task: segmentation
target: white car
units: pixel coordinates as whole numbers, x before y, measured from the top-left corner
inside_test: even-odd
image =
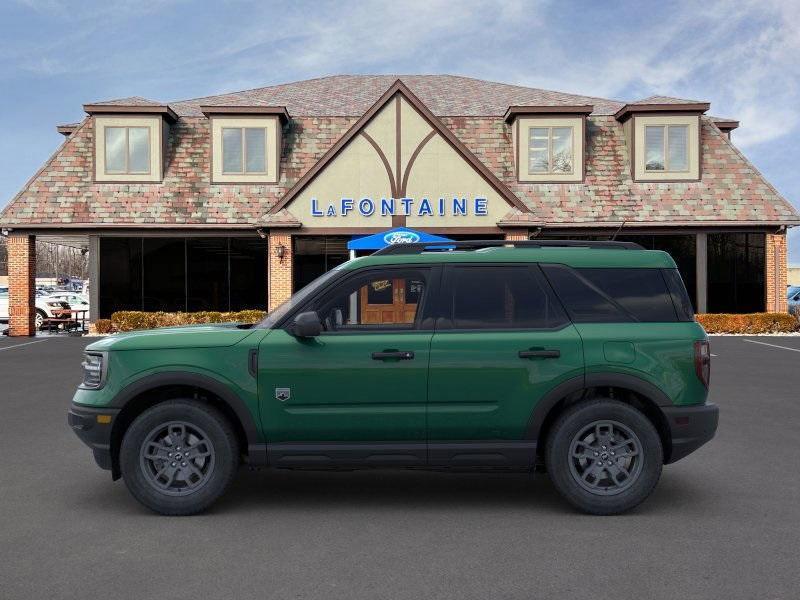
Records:
[[[36,328],[41,329],[45,318],[56,318],[58,311],[71,308],[70,304],[63,299],[51,296],[37,296],[35,299],[35,307],[36,313],[35,320]],[[0,322],[7,322],[9,319],[9,310],[8,287],[0,287]]]
[[[63,291],[65,292],[54,292],[48,295],[48,298],[60,300],[68,303],[72,309],[81,310],[89,310],[89,300],[87,296],[77,292]]]

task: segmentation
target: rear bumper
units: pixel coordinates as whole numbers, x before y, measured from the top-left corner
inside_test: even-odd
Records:
[[[666,464],[672,463],[677,461],[691,453],[713,438],[716,432],[719,418],[719,408],[713,402],[702,405],[681,407],[677,406],[669,407],[661,407],[668,422],[671,438],[671,451]]]
[[[112,429],[115,419],[119,413],[119,409],[86,407],[72,403],[67,415],[67,421],[69,425],[79,438],[92,450],[96,463],[103,469],[112,470],[112,463],[110,446]],[[98,416],[110,417],[109,422],[98,422]],[[99,421],[106,421],[105,417]]]

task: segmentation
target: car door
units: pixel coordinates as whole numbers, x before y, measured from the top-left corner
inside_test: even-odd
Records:
[[[268,438],[270,457],[273,464],[294,465],[359,462],[421,465],[426,463],[425,427],[429,355],[433,320],[428,316],[436,277],[434,268],[383,267],[361,270],[346,276],[297,312],[316,311],[323,325],[322,335],[312,338],[298,338],[292,335],[291,326],[271,331],[260,344],[258,356],[258,382],[263,427]],[[404,310],[385,310],[381,318],[367,305],[397,305]]]
[[[490,466],[495,465],[528,466],[533,458],[533,441],[524,439],[526,428],[539,399],[560,384],[572,378],[583,376],[584,362],[580,337],[536,265],[447,265],[441,287],[436,330],[431,345],[428,416],[429,460],[434,465]]]

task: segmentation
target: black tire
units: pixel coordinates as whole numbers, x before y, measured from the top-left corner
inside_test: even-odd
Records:
[[[572,505],[588,514],[603,515],[618,514],[636,507],[650,495],[659,480],[663,465],[663,448],[658,432],[648,418],[641,412],[628,404],[608,399],[593,399],[576,404],[568,408],[558,417],[549,433],[545,450],[545,460],[548,474],[559,493]]]
[[[120,466],[123,479],[130,492],[140,503],[154,511],[166,515],[191,515],[205,510],[223,494],[233,480],[239,464],[239,452],[236,436],[227,418],[216,409],[204,403],[183,399],[177,399],[160,403],[142,413],[133,421],[123,437],[120,453]],[[189,450],[189,457],[183,455]]]
[[[39,330],[43,328],[44,321],[47,317],[46,313],[40,309],[35,309],[35,329]]]

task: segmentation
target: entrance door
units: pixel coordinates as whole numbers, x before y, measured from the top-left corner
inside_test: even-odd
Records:
[[[497,466],[529,467],[534,457],[534,443],[525,439],[526,425],[539,399],[550,390],[566,380],[583,375],[584,363],[580,336],[565,314],[536,265],[453,266],[446,267],[441,291],[443,307],[431,345],[428,422],[429,460],[432,465]]]
[[[362,287],[359,293],[361,314],[363,323],[368,324],[400,324],[413,322],[416,314],[422,282],[413,279],[395,278],[372,282]]]
[[[267,436],[271,462],[276,465],[295,466],[323,465],[328,462],[369,464],[424,465],[427,461],[425,427],[430,344],[433,333],[429,317],[431,268],[381,268],[364,269],[349,276],[300,311],[317,311],[323,325],[323,333],[316,338],[302,339],[292,336],[288,329],[271,331],[260,344],[258,381],[262,423]],[[379,319],[351,299],[362,296],[370,289],[385,290],[387,280],[395,289],[413,290],[415,302],[404,302],[409,296],[402,296],[403,316],[390,311],[384,319]]]

